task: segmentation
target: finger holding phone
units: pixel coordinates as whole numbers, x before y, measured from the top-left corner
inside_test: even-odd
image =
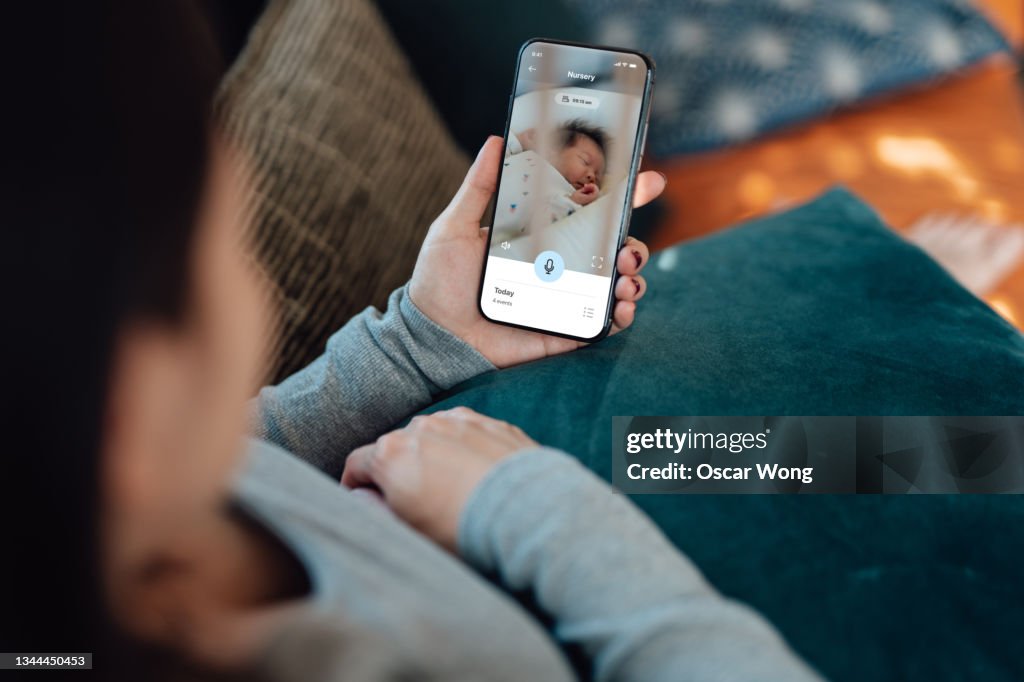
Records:
[[[480,264],[488,248],[488,231],[481,223],[497,182],[497,173],[502,157],[502,138],[492,136],[484,144],[455,198],[431,226],[419,255],[410,284],[410,295],[413,301],[430,319],[470,344],[496,366],[502,368],[570,351],[586,344],[582,341],[498,325],[484,318],[478,304]],[[646,284],[640,273],[649,260],[648,246],[629,236],[618,253],[612,333],[627,328],[633,321],[637,302],[646,290]],[[665,187],[664,176],[648,170],[637,177],[633,206],[642,206],[657,197]]]

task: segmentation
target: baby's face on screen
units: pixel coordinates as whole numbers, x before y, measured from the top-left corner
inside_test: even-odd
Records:
[[[569,145],[567,145],[557,152],[551,162],[563,177],[577,190],[581,189],[588,183],[595,184],[599,189],[603,176],[605,161],[605,156],[600,146],[591,137],[581,134],[577,134]]]

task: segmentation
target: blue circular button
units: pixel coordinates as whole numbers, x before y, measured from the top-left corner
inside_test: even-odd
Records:
[[[565,266],[563,259],[557,252],[548,250],[541,253],[536,259],[534,263],[535,274],[544,282],[553,282],[559,279],[564,272]]]

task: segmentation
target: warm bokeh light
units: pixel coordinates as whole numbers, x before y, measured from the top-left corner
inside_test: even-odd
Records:
[[[979,182],[964,171],[956,156],[939,140],[927,137],[907,137],[886,134],[879,136],[875,143],[875,151],[879,161],[900,171],[911,177],[916,177],[929,174],[949,182],[959,199],[967,201],[977,198],[979,191]]]
[[[907,137],[887,134],[879,136],[875,143],[876,154],[881,162],[894,167],[910,175],[917,175],[928,172],[949,175],[961,172],[957,161],[944,144],[935,139],[927,137]]]
[[[1016,327],[1020,328],[1020,321],[1016,313],[1014,304],[1008,300],[1005,296],[997,295],[986,299],[986,302],[998,313],[1005,319]]]
[[[1005,202],[994,199],[986,199],[979,203],[980,213],[988,220],[997,224],[1005,223],[1008,218],[1008,208]]]
[[[828,167],[836,178],[844,181],[851,180],[861,175],[865,169],[865,162],[861,153],[855,145],[844,142],[838,142],[825,152],[825,160]]]
[[[992,141],[991,152],[993,163],[1001,170],[1012,173],[1019,173],[1024,171],[1024,151],[1022,151],[1020,141],[1014,141],[1009,135],[997,134]]]
[[[776,187],[770,176],[763,172],[753,171],[743,174],[738,187],[738,199],[744,207],[751,210],[764,210],[770,207],[775,196]]]

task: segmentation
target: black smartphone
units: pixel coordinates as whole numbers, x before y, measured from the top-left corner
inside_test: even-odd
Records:
[[[482,316],[493,322],[588,342],[600,341],[611,329],[616,277],[616,257],[628,234],[634,185],[644,150],[655,68],[652,58],[636,51],[537,38],[528,41],[520,48],[506,126],[504,156],[489,216],[489,242],[484,259],[479,300]]]

